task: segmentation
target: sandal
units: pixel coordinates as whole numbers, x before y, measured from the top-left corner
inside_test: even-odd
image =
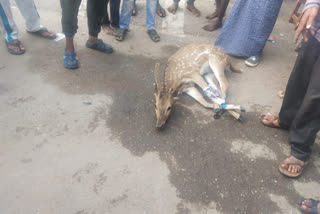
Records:
[[[17,42],[11,42],[5,41],[7,48],[9,53],[15,55],[21,55],[25,53],[25,49],[21,49],[21,44],[20,40],[17,40]],[[10,48],[10,46],[12,47],[16,47],[20,50],[14,50]]]
[[[118,28],[115,35],[116,40],[121,41],[123,41],[125,37],[127,32],[128,32],[128,29],[120,28]]]
[[[79,65],[77,57],[75,52],[65,52],[64,54],[63,61],[64,67],[68,69],[75,69],[79,68]]]
[[[159,42],[160,41],[160,37],[157,33],[156,30],[152,29],[150,30],[148,30],[148,34],[151,40],[155,42]]]
[[[138,13],[136,4],[135,4],[133,9],[132,10],[132,16],[136,16]]]
[[[39,30],[34,32],[28,31],[27,32],[34,35],[47,39],[52,40],[56,38],[58,36],[55,33],[49,32],[47,28],[43,27]],[[44,35],[44,33],[50,33],[53,35]]]
[[[94,44],[90,44],[87,40],[86,45],[86,47],[92,49],[97,50],[104,53],[112,53],[113,51],[113,49],[111,45],[104,43],[101,39],[97,39],[99,40],[95,43]]]
[[[159,4],[158,7],[156,11],[157,15],[162,18],[166,17],[166,12]]]
[[[309,199],[305,199],[301,200],[300,204],[299,202],[301,212],[305,214],[319,214],[318,209],[318,205],[320,202],[319,200]],[[304,205],[309,208],[312,210],[310,212],[306,212],[303,210],[301,208],[302,205]],[[311,207],[304,204],[302,203],[305,201],[309,201],[307,200],[311,201]]]
[[[279,171],[283,174],[289,177],[294,178],[295,178],[301,175],[305,167],[307,166],[308,162],[309,161],[303,162],[302,160],[303,164],[294,159],[293,160],[293,156],[290,156],[285,159],[285,160],[280,163],[279,167]],[[289,172],[288,169],[290,165],[298,167],[298,168],[297,172]]]
[[[262,115],[260,118],[260,122],[261,121],[263,125],[273,128],[281,128],[280,124],[279,123],[279,116],[266,115]],[[270,119],[265,118],[267,117],[270,117]]]

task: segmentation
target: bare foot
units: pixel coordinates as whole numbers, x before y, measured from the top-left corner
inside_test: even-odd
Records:
[[[104,25],[102,28],[104,32],[108,35],[114,35],[115,33],[114,29],[108,25]]]
[[[312,213],[312,201],[308,199],[304,200],[303,200],[301,204],[300,209],[305,213]],[[318,201],[317,206],[317,213],[320,214],[320,204]]]
[[[215,12],[206,16],[207,19],[213,19],[218,17],[218,14],[215,10]]]
[[[179,4],[175,2],[169,7],[168,6],[168,11],[173,14],[175,14],[178,8]]]
[[[187,7],[188,10],[193,13],[193,15],[197,17],[200,16],[200,11],[193,5],[195,4],[188,4]]]
[[[222,23],[220,22],[213,22],[203,27],[204,30],[209,31],[214,31],[222,27]]]

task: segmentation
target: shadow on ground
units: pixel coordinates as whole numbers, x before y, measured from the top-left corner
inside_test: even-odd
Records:
[[[280,208],[270,199],[270,194],[286,196],[291,205],[295,207],[301,196],[294,189],[293,180],[280,175],[277,168],[278,164],[286,155],[283,151],[283,146],[287,141],[287,135],[285,131],[265,128],[258,121],[259,112],[245,113],[246,121],[243,125],[227,115],[216,121],[212,120],[206,124],[199,122],[202,116],[196,115],[182,105],[176,105],[173,110],[172,116],[165,129],[160,132],[155,129],[153,87],[153,75],[151,71],[158,60],[165,66],[166,59],[155,60],[139,56],[131,57],[115,53],[111,55],[105,55],[81,48],[78,52],[81,64],[80,70],[71,71],[63,69],[60,60],[54,59],[50,56],[60,54],[49,51],[43,54],[40,59],[30,59],[30,66],[37,62],[37,68],[31,71],[39,73],[45,81],[58,86],[62,90],[70,94],[105,94],[114,98],[111,107],[101,105],[95,108],[95,116],[88,126],[89,131],[95,129],[103,120],[106,127],[111,129],[113,136],[119,139],[124,147],[128,149],[134,156],[142,156],[148,152],[157,152],[170,170],[170,181],[176,187],[178,196],[186,202],[208,205],[213,201],[217,204],[217,209],[226,213],[276,213]],[[260,158],[250,159],[244,154],[231,152],[232,142],[241,140],[265,145],[277,155],[275,160]],[[320,176],[312,163],[305,171],[305,182],[316,181]],[[193,105],[194,101],[185,96],[180,102],[185,105]],[[54,68],[48,68],[50,61],[55,60],[58,66]],[[168,47],[164,49],[170,55],[176,48]],[[178,208],[178,213],[188,213],[187,209]],[[51,48],[53,52],[56,48]]]

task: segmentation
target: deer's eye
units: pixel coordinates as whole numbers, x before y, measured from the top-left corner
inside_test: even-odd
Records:
[[[167,109],[167,111],[170,111],[171,110],[171,106],[170,105]]]

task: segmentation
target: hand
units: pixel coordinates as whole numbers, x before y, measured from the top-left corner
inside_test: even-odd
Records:
[[[319,8],[315,7],[311,7],[313,8],[308,8],[303,14],[301,19],[298,25],[298,27],[295,33],[294,39],[294,43],[296,43],[301,34],[302,34],[304,41],[307,42],[308,40],[307,33],[311,28],[313,23],[319,12]]]

